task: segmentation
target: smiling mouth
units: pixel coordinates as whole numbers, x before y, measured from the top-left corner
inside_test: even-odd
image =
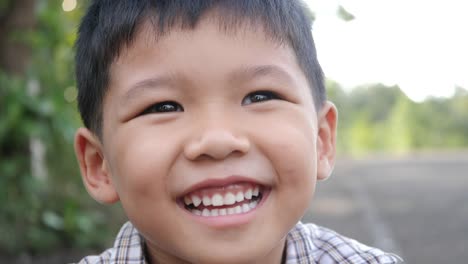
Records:
[[[266,188],[260,185],[249,183],[237,183],[222,187],[209,188],[189,193],[181,198],[184,208],[192,214],[204,217],[213,217],[235,215],[245,214],[255,209],[263,199]]]

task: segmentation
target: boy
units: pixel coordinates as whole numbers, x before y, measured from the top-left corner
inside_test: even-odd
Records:
[[[336,110],[332,103],[326,101],[322,73],[317,61],[308,18],[301,3],[289,0],[264,1],[256,0],[204,1],[99,0],[92,3],[80,26],[77,44],[76,70],[79,93],[79,108],[86,128],[80,128],[76,133],[75,147],[84,183],[91,196],[99,202],[108,204],[120,201],[130,221],[122,227],[113,247],[100,255],[87,257],[79,263],[379,263],[397,263],[397,257],[363,245],[323,228],[298,222],[308,207],[313,195],[316,181],[328,178],[333,167],[335,155]]]

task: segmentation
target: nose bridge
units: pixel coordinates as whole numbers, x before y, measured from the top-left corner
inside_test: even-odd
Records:
[[[186,145],[184,150],[186,157],[192,160],[202,157],[208,157],[214,159],[223,159],[233,153],[245,153],[249,150],[250,144],[247,138],[242,131],[242,124],[235,118],[235,114],[229,111],[224,107],[206,106],[203,112],[198,113],[198,117],[192,126],[193,130],[189,141]]]

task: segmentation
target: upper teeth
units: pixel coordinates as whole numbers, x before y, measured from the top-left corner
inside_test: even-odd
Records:
[[[184,203],[187,205],[193,204],[197,208],[201,203],[205,206],[210,206],[217,207],[227,205],[232,205],[237,202],[241,202],[245,200],[250,200],[254,197],[258,196],[260,192],[258,186],[257,186],[253,188],[248,188],[247,190],[241,191],[232,192],[228,192],[223,195],[219,193],[216,193],[211,197],[207,195],[200,196],[196,194],[188,195],[184,196]]]
[[[237,214],[246,213],[253,209],[257,207],[258,203],[257,201],[250,201],[252,202],[242,204],[242,205],[243,206],[239,205],[233,207],[225,208],[218,209],[218,208],[211,209],[205,208],[203,210],[193,209],[190,210],[193,214],[206,217],[224,216],[229,215],[233,215]]]

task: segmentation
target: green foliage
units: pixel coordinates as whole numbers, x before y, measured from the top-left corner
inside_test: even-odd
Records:
[[[339,5],[337,9],[337,16],[346,22],[351,21],[355,19],[355,16],[346,10],[343,6]]]
[[[329,97],[338,107],[339,113],[338,153],[357,156],[377,152],[400,154],[421,150],[459,149],[468,147],[468,92],[459,87],[454,97],[445,99],[437,98],[429,99],[421,103],[412,102],[398,87],[386,87],[380,84],[358,87],[347,93],[336,83],[328,80],[327,85]]]
[[[37,29],[33,32],[23,33],[22,40],[30,44],[32,49],[31,67],[25,76],[9,76],[0,70],[0,232],[0,252],[13,253],[23,252],[32,253],[39,253],[66,247],[101,247],[108,242],[108,238],[122,218],[116,216],[115,209],[104,209],[89,198],[82,184],[73,150],[74,133],[80,122],[76,109],[76,89],[74,88],[73,45],[80,9],[73,14],[63,12],[60,8],[60,1],[41,1],[39,5]],[[45,147],[45,154],[42,162],[47,174],[41,177],[32,164],[31,146],[34,141],[42,143]]]
[[[66,246],[79,246],[88,247],[102,245],[105,241],[103,235],[108,234],[111,230],[101,228],[106,224],[105,214],[95,210],[82,186],[72,149],[73,132],[77,126],[77,120],[73,105],[66,103],[63,97],[53,93],[47,93],[37,96],[28,95],[25,88],[26,82],[19,79],[11,78],[0,72],[0,81],[2,89],[0,99],[1,110],[0,115],[0,176],[0,229],[0,250],[12,253],[21,251],[38,252]],[[45,164],[48,173],[46,179],[35,176],[31,164],[30,144],[33,139],[39,139],[46,147]],[[50,83],[44,80],[43,84]]]

